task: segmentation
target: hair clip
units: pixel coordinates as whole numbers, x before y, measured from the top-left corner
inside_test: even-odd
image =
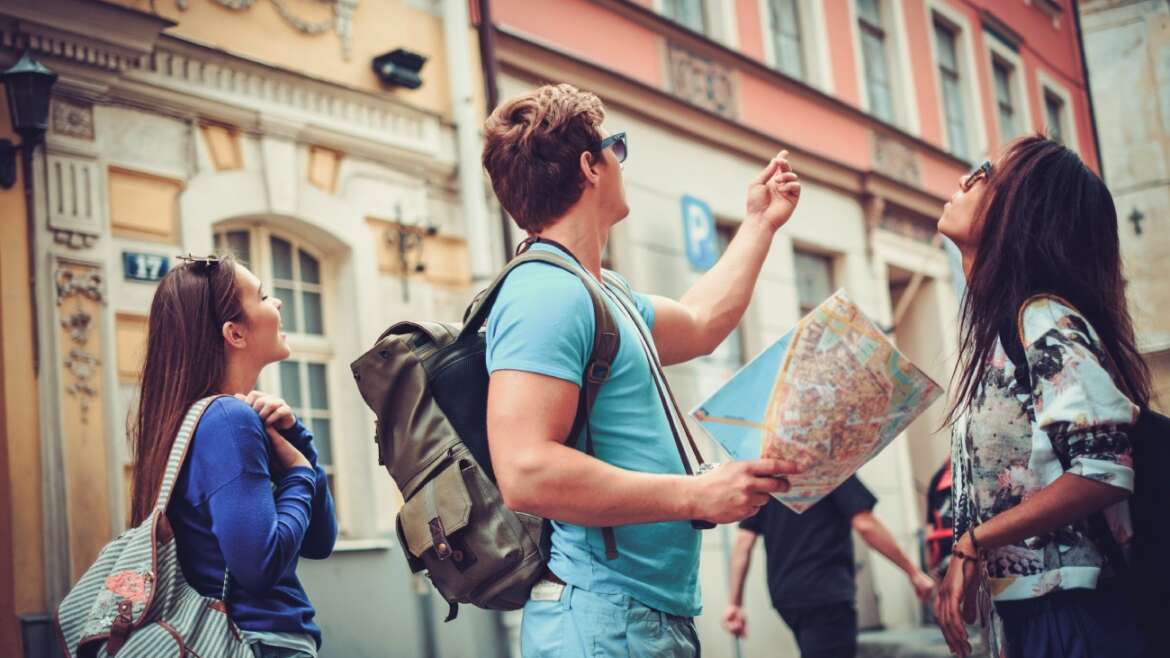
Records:
[[[201,266],[199,267],[210,268],[216,266],[221,262],[221,258],[213,255],[204,257],[196,257],[190,254],[183,256],[177,256],[176,258],[190,265]]]

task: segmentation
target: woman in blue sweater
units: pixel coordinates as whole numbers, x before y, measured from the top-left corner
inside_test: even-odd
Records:
[[[230,257],[188,260],[163,277],[153,299],[140,398],[132,435],[135,453],[132,525],[149,516],[176,432],[189,406],[203,397],[220,394],[205,413],[197,429],[168,508],[184,577],[201,594],[224,599],[230,615],[259,658],[315,658],[321,641],[312,606],[295,573],[299,557],[322,559],[330,555],[338,532],[326,474],[318,464],[311,434],[283,400],[252,390],[263,366],[286,359],[290,352],[281,329],[280,300],[267,295],[257,277]]]

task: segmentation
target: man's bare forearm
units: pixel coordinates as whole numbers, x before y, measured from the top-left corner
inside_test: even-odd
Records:
[[[759,221],[748,218],[743,223],[725,252],[715,265],[697,281],[679,300],[692,314],[701,328],[701,348],[704,354],[714,350],[738,324],[749,304],[759,275],[775,234]]]
[[[742,607],[744,585],[750,566],[752,552],[757,535],[749,531],[740,529],[737,534],[732,553],[729,595],[729,604]]]
[[[886,527],[869,512],[865,512],[855,517],[853,525],[867,544],[908,575],[913,576],[919,571],[918,567],[913,563],[897,543],[895,539]]]
[[[611,526],[691,519],[694,512],[688,476],[641,473],[618,468],[565,445],[553,441],[527,447],[508,458],[509,464],[499,464],[496,468],[506,505],[516,510],[577,525],[596,526]]]

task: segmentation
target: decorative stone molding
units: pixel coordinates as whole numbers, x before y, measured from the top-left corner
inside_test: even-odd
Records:
[[[50,152],[46,157],[48,227],[57,242],[73,248],[84,248],[92,246],[101,235],[105,227],[104,214],[105,205],[101,195],[101,170],[95,159],[77,157]]]
[[[872,132],[872,152],[875,169],[890,178],[916,186],[921,186],[921,178],[916,151],[897,140],[878,132]]]
[[[13,20],[0,20],[0,46],[16,50],[27,48],[37,55],[48,55],[82,65],[117,72],[135,67],[152,48],[161,31],[175,23],[156,15],[110,3],[87,0],[6,0],[0,6],[0,19],[8,18]]]
[[[346,139],[345,143],[321,144],[347,151],[369,151],[371,147],[405,149],[431,160],[436,158],[453,159],[453,143],[443,139],[444,127],[437,116],[413,108],[385,96],[352,89],[301,75],[165,36],[141,67],[126,73],[128,80],[184,95],[175,105],[205,113],[209,119],[220,120],[249,129],[266,129],[270,125],[283,125],[296,134],[287,136],[319,141],[313,138],[323,133]],[[135,93],[150,93],[135,85]],[[191,97],[210,103],[191,102]]]
[[[343,58],[349,61],[352,51],[352,19],[359,0],[319,0],[331,6],[333,16],[325,20],[311,21],[297,16],[287,5],[285,0],[270,0],[278,15],[289,25],[303,34],[314,35],[325,33],[332,28],[337,34],[341,42]],[[255,6],[257,0],[210,0],[221,6],[234,11],[245,11]],[[189,5],[189,0],[175,0],[179,9],[185,11]]]
[[[879,220],[878,226],[883,229],[919,242],[930,244],[937,233],[937,220],[922,216],[892,205],[887,204]]]
[[[737,119],[738,113],[735,103],[735,92],[732,69],[699,55],[679,45],[668,43],[667,50],[669,83],[670,91],[681,99],[730,119]]]
[[[55,274],[57,306],[61,306],[71,299],[75,301],[74,309],[70,313],[61,312],[61,326],[68,332],[70,343],[62,365],[67,373],[66,393],[79,399],[81,424],[87,425],[91,402],[98,397],[99,393],[95,386],[101,359],[89,350],[90,334],[93,317],[86,309],[82,301],[87,299],[100,304],[104,302],[103,280],[96,268],[81,275],[74,268],[60,267]]]
[[[63,136],[90,141],[94,141],[95,137],[93,104],[70,101],[56,96],[52,101],[51,126],[52,132]]]

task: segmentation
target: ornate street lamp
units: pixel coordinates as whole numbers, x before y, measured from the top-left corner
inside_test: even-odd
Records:
[[[39,144],[48,126],[50,91],[59,76],[32,58],[27,50],[12,67],[0,75],[6,91],[11,125],[14,131],[21,136],[21,144],[14,144],[8,139],[0,140],[0,187],[11,188],[16,178],[16,153],[23,150],[27,164],[34,147]],[[25,176],[30,173],[26,167]]]

